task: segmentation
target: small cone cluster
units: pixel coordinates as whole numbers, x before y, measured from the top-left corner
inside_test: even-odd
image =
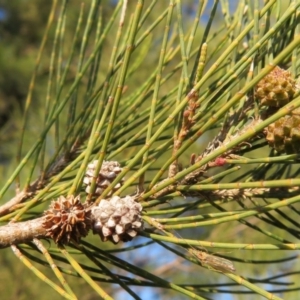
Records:
[[[122,170],[119,163],[115,161],[103,161],[100,171],[96,179],[96,188],[94,192],[95,196],[101,195],[104,190],[112,183],[117,176]],[[93,162],[88,165],[86,173],[83,182],[87,185],[85,191],[90,194],[91,189],[91,185],[92,181],[98,161],[99,160],[94,160]],[[112,190],[108,195],[109,196],[111,195],[121,187],[124,180],[122,180],[122,181],[116,184]]]
[[[122,198],[117,196],[113,196],[110,200],[102,199],[98,206],[92,207],[93,223],[93,232],[100,235],[102,241],[107,241],[109,240],[116,244],[120,241],[124,241],[125,242],[130,240],[137,235],[139,231],[143,229],[143,221],[141,217],[142,207],[140,203],[135,202],[133,198],[129,196]]]
[[[266,118],[276,112],[278,109],[287,104],[293,99],[294,95],[298,89],[296,82],[292,77],[291,73],[276,66],[273,71],[272,71],[258,83],[255,89],[255,96],[262,106],[267,106],[268,108],[264,113],[263,118]],[[286,153],[291,154],[300,152],[300,110],[296,109],[289,114],[281,118],[264,129],[264,132],[269,145],[279,153]]]
[[[43,227],[47,229],[47,236],[52,238],[55,243],[67,244],[72,240],[79,242],[81,238],[87,236],[88,233],[92,226],[91,216],[91,212],[86,205],[81,203],[79,196],[75,197],[72,195],[67,197],[61,196],[56,200],[52,202],[48,210],[46,210],[44,214],[44,218]]]
[[[102,241],[111,241],[116,244],[121,241],[125,242],[131,240],[143,229],[142,209],[142,205],[134,200],[134,197],[128,196],[122,198],[118,196],[113,196],[106,199],[102,199],[98,205],[92,204],[87,202],[82,204],[79,197],[69,196],[60,196],[57,200],[52,202],[49,208],[44,214],[43,226],[47,232],[46,236],[51,237],[57,243],[66,244],[71,241],[80,242],[81,238],[87,236],[90,229],[101,237]],[[112,161],[104,161],[100,171],[96,180],[96,193],[101,194],[111,183],[122,170],[118,162]],[[94,161],[93,163],[89,164],[84,181],[87,186],[85,191],[89,193],[92,180],[98,161]],[[113,192],[120,188],[121,184],[114,187]]]

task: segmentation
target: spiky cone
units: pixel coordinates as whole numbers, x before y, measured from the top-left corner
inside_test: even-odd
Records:
[[[122,170],[119,163],[115,161],[103,161],[100,171],[96,179],[96,188],[94,192],[95,196],[101,195],[104,190],[112,183],[117,176]],[[85,176],[83,180],[83,183],[87,185],[85,189],[86,193],[90,193],[91,189],[92,180],[95,173],[96,165],[97,167],[98,160],[94,160],[93,162],[88,165]],[[124,179],[122,179],[121,182],[117,183],[107,196],[111,195],[121,187],[123,183]]]
[[[48,210],[45,211],[44,215],[45,215],[44,219],[43,226],[47,231],[47,236],[52,238],[55,243],[66,244],[73,240],[79,242],[81,238],[87,236],[88,232],[92,227],[91,215],[91,211],[88,207],[88,204],[82,204],[80,200],[80,196],[75,197],[72,195],[66,197],[60,196],[57,200],[52,202]]]
[[[265,135],[266,135],[266,139],[271,147],[275,149],[279,153],[285,153],[289,154],[300,153],[300,107],[291,112],[290,114],[283,117],[268,126],[264,131]]]
[[[124,241],[124,242],[132,240],[143,228],[143,221],[141,216],[142,208],[141,204],[134,201],[132,197],[128,196],[121,198],[117,196],[113,196],[110,200],[102,199],[98,206],[94,206],[92,209],[93,221],[93,230],[94,234],[99,234],[103,242],[109,240],[116,244],[120,241]]]
[[[295,93],[297,89],[296,86],[296,81],[292,77],[290,72],[280,68],[277,65],[273,70],[258,83],[255,89],[255,98],[259,100],[260,104],[271,107],[281,107],[285,105],[292,100]]]

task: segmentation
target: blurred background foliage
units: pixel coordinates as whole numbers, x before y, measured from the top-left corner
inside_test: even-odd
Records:
[[[52,5],[51,1],[35,0],[28,1],[16,0],[0,0],[0,142],[0,170],[2,183],[15,168],[16,146],[19,141],[26,98],[40,45],[46,28],[48,16]],[[157,245],[153,245],[146,248],[133,251],[124,251],[119,254],[124,260],[152,272],[157,276],[179,283],[187,281],[191,284],[203,284],[201,295],[210,299],[258,299],[259,295],[234,294],[227,280],[223,275],[190,263]],[[299,260],[293,260],[280,263],[267,264],[262,261],[298,256],[290,251],[255,251],[231,250],[225,249],[218,254],[250,261],[242,264],[235,262],[237,273],[254,280],[261,277],[263,288],[269,290],[276,289],[276,282],[262,280],[276,274],[285,273],[284,279],[279,283],[280,288],[298,280]],[[56,292],[35,278],[28,268],[15,259],[10,249],[5,249],[1,251],[0,261],[2,266],[0,292],[2,299],[53,299],[58,297]],[[24,138],[23,153],[28,151],[37,138],[44,120],[49,68],[55,35],[55,26],[51,26],[45,47],[38,70]],[[124,90],[124,97],[133,93],[145,83],[156,67],[160,50],[164,25],[160,23],[133,53]],[[265,244],[274,242],[273,238],[254,230],[250,231],[247,225],[235,222],[233,227],[227,223],[197,228],[191,228],[180,231],[181,236],[192,239],[223,242],[242,243],[249,241]],[[63,45],[60,55],[65,59],[60,63],[65,64],[69,54],[82,3],[84,3],[83,20],[88,18],[90,1],[71,0],[67,6],[67,18],[65,24]],[[212,40],[208,45],[208,53],[213,53],[206,62],[205,68],[209,69],[224,50],[222,31],[225,33],[224,16],[219,6],[212,27]],[[101,50],[101,60],[97,80],[98,85],[106,78],[109,60],[118,27],[116,22],[108,34]],[[140,286],[135,289],[142,299],[186,299],[187,297],[170,290]],[[208,131],[180,157],[180,163],[186,168],[189,164],[191,153],[201,153],[220,128]],[[85,300],[98,299],[98,295],[81,278],[68,276],[67,280],[78,298]],[[74,45],[74,58],[64,83],[61,99],[65,96],[76,77],[81,43],[80,37]],[[197,1],[182,1],[183,27],[186,32],[193,23]],[[160,87],[158,99],[172,93],[180,80],[181,68],[178,68],[171,77]],[[155,8],[144,21],[143,29],[148,28],[167,7],[169,1],[157,1]],[[85,104],[89,77],[85,75],[77,89],[76,100],[78,112]],[[101,282],[101,287],[115,299],[131,299],[119,286]],[[117,1],[101,1],[102,24],[106,24],[114,11]],[[196,45],[200,43],[213,4],[209,1],[208,9],[204,14],[194,41]],[[157,159],[146,177],[147,183],[170,156],[170,150]],[[113,158],[123,163],[133,157],[140,145],[135,148],[128,148]],[[180,51],[176,51],[171,61],[165,66],[164,74],[169,74],[182,60]],[[262,146],[246,154],[253,157],[267,157],[270,151],[265,141]],[[55,151],[55,136],[54,128],[48,138],[46,156],[49,160]],[[213,85],[230,64],[230,59],[204,85],[202,90]],[[100,242],[99,237],[90,235],[88,242],[101,248],[115,250],[115,247]],[[92,53],[97,29],[95,21],[86,51],[86,56]],[[270,222],[262,222],[261,218],[251,217],[252,226],[258,225],[261,230],[270,230]],[[238,85],[230,90],[232,96],[246,83],[246,76],[250,69],[246,67]],[[242,172],[227,176],[227,182],[243,176],[248,170],[255,170],[250,166],[244,166]],[[172,21],[173,28],[170,33],[170,39],[173,43],[172,50],[179,45],[179,37],[172,39],[177,23]],[[229,212],[237,209],[237,203],[223,201],[221,206]],[[296,299],[299,294],[297,288],[295,292],[277,294],[285,299]],[[67,123],[68,108],[61,115],[59,124],[63,131]],[[138,109],[137,113],[143,112],[149,107],[152,93]],[[13,196],[15,187],[11,186],[1,201],[3,203]],[[38,216],[49,202],[30,211],[31,216]],[[247,50],[247,47],[240,47],[235,54],[237,62]],[[89,264],[89,259],[84,255],[77,253],[75,255],[82,264]],[[46,266],[39,269],[49,278],[55,278],[50,269]],[[225,87],[219,95],[219,101],[225,103],[228,98]],[[273,235],[282,236],[282,228],[271,225]],[[128,135],[132,136],[145,126],[145,122],[136,126]],[[128,1],[128,14],[134,11],[137,1]],[[201,214],[210,214],[213,207],[202,205]],[[181,205],[186,201],[179,197],[172,201],[172,206]],[[253,207],[253,199],[246,199],[240,206]],[[213,176],[226,168],[209,171],[208,176]],[[169,127],[163,134],[172,136],[173,128]],[[229,1],[231,10],[236,9],[236,1]],[[22,176],[26,177],[30,172],[30,168],[25,168]],[[192,73],[193,65],[188,64],[188,73]],[[213,297],[213,292],[218,290],[224,292]],[[68,264],[61,262],[61,266],[71,270]],[[129,18],[125,18],[124,29],[128,26]],[[288,240],[297,243],[296,235]],[[283,12],[287,1],[281,1]],[[82,37],[84,30],[83,25],[78,36]],[[118,269],[119,275],[125,274],[124,270]],[[281,52],[285,45],[281,45],[277,52]],[[58,89],[58,78],[53,89]],[[277,215],[278,221],[287,222]],[[227,30],[231,20],[229,16],[228,16]],[[140,244],[148,240],[140,238]],[[35,257],[44,258],[35,252]],[[237,287],[241,291],[247,291],[242,287]],[[31,158],[28,167],[35,159]],[[146,1],[146,8],[151,4]],[[258,263],[250,263],[252,259]],[[289,65],[288,59],[284,64]]]

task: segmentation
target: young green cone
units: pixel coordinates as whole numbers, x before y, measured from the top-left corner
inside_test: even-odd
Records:
[[[255,89],[255,97],[259,100],[261,105],[273,107],[281,107],[285,105],[292,100],[297,88],[296,87],[296,81],[292,77],[290,72],[282,69],[277,66],[258,83]]]
[[[268,126],[264,131],[267,140],[270,146],[280,153],[285,153],[289,154],[300,153],[300,107],[291,112],[290,114],[283,117]]]

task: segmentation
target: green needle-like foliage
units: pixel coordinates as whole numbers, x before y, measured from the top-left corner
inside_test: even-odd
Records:
[[[3,299],[50,299],[59,297],[69,299],[148,299],[154,297],[161,299],[217,299],[229,293],[232,299],[297,299],[300,292],[298,255],[300,248],[300,179],[299,175],[300,137],[299,109],[300,105],[300,18],[300,0],[185,1],[179,0],[93,1],[53,1],[38,12],[45,2],[38,0],[18,6],[18,0],[2,6],[4,15],[1,26],[0,62],[4,65],[0,79],[0,107],[4,110],[0,116],[1,144],[0,231],[1,258],[6,286],[0,289]],[[129,236],[112,237],[98,232],[96,216],[80,227],[76,218],[85,219],[79,210],[93,216],[95,207],[114,202],[119,197],[130,200],[141,210],[138,222],[144,225]],[[99,187],[98,175],[109,161],[114,161],[116,173],[106,185]],[[63,208],[73,214],[67,222],[59,210]],[[24,35],[32,46],[20,47]],[[26,230],[26,224],[32,224],[32,237]],[[24,31],[15,31],[24,23]],[[14,28],[12,17],[13,12],[16,16]],[[12,273],[17,279],[7,280]]]

